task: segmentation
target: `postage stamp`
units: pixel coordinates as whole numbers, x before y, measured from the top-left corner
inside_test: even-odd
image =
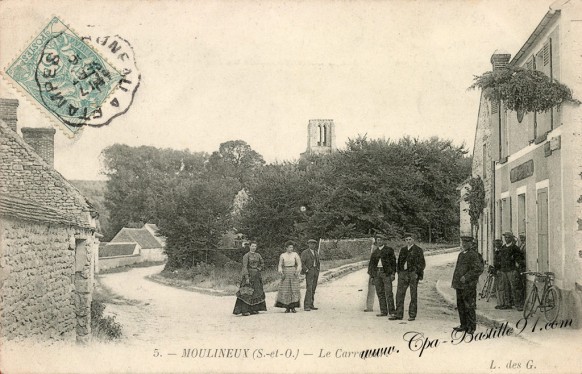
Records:
[[[24,51],[9,67],[6,72],[13,80],[44,108],[61,122],[74,134],[83,126],[94,123],[105,124],[109,119],[103,117],[102,105],[119,86],[123,78],[123,74],[108,63],[103,57],[87,44],[58,18],[54,17],[49,23]]]

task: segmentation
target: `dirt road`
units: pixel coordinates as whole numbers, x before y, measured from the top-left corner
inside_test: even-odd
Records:
[[[376,317],[376,313],[363,313],[367,278],[365,268],[333,282],[319,286],[316,295],[316,303],[321,310],[305,313],[301,308],[296,315],[286,315],[282,309],[274,308],[276,293],[267,293],[268,312],[248,317],[235,316],[231,314],[235,301],[234,297],[212,296],[169,287],[147,280],[147,276],[161,271],[162,267],[139,268],[127,272],[104,275],[101,279],[102,284],[116,294],[130,300],[128,304],[110,305],[105,309],[121,323],[128,341],[155,342],[161,339],[176,340],[189,340],[192,336],[209,335],[230,335],[244,329],[250,329],[254,338],[269,336],[279,339],[303,341],[304,336],[291,329],[278,329],[288,323],[299,324],[305,329],[318,331],[323,340],[340,339],[345,333],[344,328],[349,326],[372,339],[385,340],[386,330],[377,326],[382,323],[387,330],[404,331],[413,326],[424,331],[435,326],[443,326],[436,331],[446,333],[457,324],[456,312],[447,306],[438,296],[434,287],[438,274],[430,270],[439,263],[447,263],[454,254],[428,257],[427,277],[419,286],[419,313],[417,321],[411,322],[393,321]]]
[[[518,363],[523,368],[534,365],[544,372],[580,364],[580,355],[573,357],[569,349],[576,351],[577,347],[568,347],[558,350],[533,344],[519,337],[503,335],[478,341],[470,341],[452,338],[451,327],[458,325],[457,312],[440,298],[435,289],[436,280],[452,272],[452,265],[457,253],[428,256],[425,278],[419,285],[419,312],[416,321],[390,321],[385,317],[376,317],[376,313],[363,313],[368,278],[364,269],[318,287],[316,297],[317,311],[306,312],[301,309],[295,314],[284,314],[283,310],[274,308],[275,293],[267,293],[268,312],[246,317],[232,315],[235,297],[212,296],[170,287],[147,280],[146,276],[160,271],[162,267],[140,268],[122,273],[101,276],[102,284],[120,297],[121,303],[107,305],[106,314],[113,314],[122,325],[125,336],[118,344],[93,344],[87,347],[65,347],[61,344],[30,346],[25,348],[12,346],[7,350],[13,362],[30,371],[42,367],[45,372],[245,372],[446,372],[488,372],[498,365],[502,373],[510,363]],[[361,359],[360,351],[386,347],[387,355],[381,358]],[[489,327],[479,324],[478,331],[486,332]]]

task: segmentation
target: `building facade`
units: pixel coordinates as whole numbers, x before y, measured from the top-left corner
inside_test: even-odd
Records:
[[[519,113],[505,109],[503,103],[490,102],[482,97],[480,105],[473,155],[473,176],[479,176],[484,180],[487,203],[479,225],[479,250],[488,261],[492,262],[492,240],[507,231],[526,236],[526,262],[528,271],[554,272],[555,282],[561,293],[561,318],[572,318],[580,328],[582,321],[582,106],[571,103],[564,103],[544,113]],[[506,52],[498,51],[490,58],[494,69],[508,65],[542,71],[549,77],[567,85],[579,100],[582,96],[582,1],[559,1],[554,3],[525,43],[513,58]],[[534,277],[528,277],[529,286],[534,281]]]
[[[22,129],[24,139],[17,134],[17,116],[18,100],[0,99],[0,328],[4,339],[34,338],[64,340],[73,339],[85,343],[91,336],[91,306],[94,277],[94,256],[98,242],[96,235],[97,213],[77,189],[53,168],[52,162],[54,153],[53,144],[54,129]],[[30,144],[26,143],[27,138],[33,139]]]

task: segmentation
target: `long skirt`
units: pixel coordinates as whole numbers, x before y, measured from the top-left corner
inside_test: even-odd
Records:
[[[266,311],[265,295],[260,271],[252,269],[249,269],[249,285],[246,284],[246,279],[243,278],[241,282],[241,287],[246,285],[251,287],[253,290],[253,294],[241,294],[240,290],[236,293],[237,298],[233,312],[235,315],[262,311]]]
[[[295,308],[300,306],[300,301],[301,297],[300,288],[299,277],[295,273],[297,268],[293,267],[283,267],[283,278],[280,283],[277,297],[275,307],[286,308]]]
[[[507,272],[497,271],[496,275],[497,297],[497,306],[512,306],[512,299],[511,284],[509,278],[509,273]]]

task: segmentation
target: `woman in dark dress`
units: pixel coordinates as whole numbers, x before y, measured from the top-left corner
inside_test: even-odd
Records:
[[[255,241],[251,242],[249,251],[243,257],[242,279],[239,290],[236,294],[237,298],[233,312],[233,314],[247,316],[251,314],[258,314],[259,311],[266,311],[265,295],[262,282],[261,271],[264,265],[264,261],[260,254],[256,253],[257,245]]]

